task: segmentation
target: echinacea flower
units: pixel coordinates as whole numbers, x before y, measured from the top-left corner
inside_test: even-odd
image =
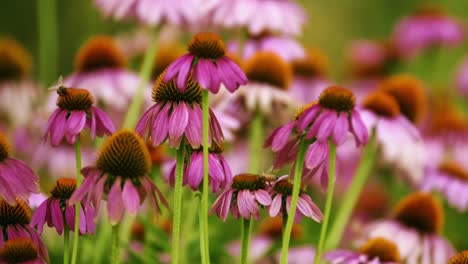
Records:
[[[413,184],[417,184],[421,181],[426,160],[424,143],[418,130],[405,116],[401,114],[399,105],[394,97],[382,91],[375,91],[364,98],[362,108],[361,115],[370,133],[374,131],[379,149],[379,155],[382,159],[383,163],[391,166],[404,174]]]
[[[42,264],[45,262],[40,257],[37,247],[31,239],[24,237],[20,237],[12,239],[5,242],[0,250],[0,264],[9,264],[13,263],[30,264]]]
[[[226,50],[224,42],[217,34],[208,32],[203,32],[197,34],[193,37],[188,45],[188,53],[182,56],[175,61],[168,67],[164,76],[164,83],[174,79],[179,90],[183,93],[188,86],[190,75],[194,81],[199,83],[202,88],[216,94],[219,90],[222,83],[228,91],[233,92],[237,90],[239,86],[247,83],[247,79],[245,75],[238,65],[226,56]]]
[[[237,0],[235,1],[224,1],[213,10],[213,23],[227,28],[238,27],[245,27],[253,35],[257,35],[263,32],[268,31],[285,35],[298,35],[302,32],[302,27],[308,19],[303,9],[296,3],[290,0]]]
[[[152,92],[152,98],[155,103],[151,108],[146,111],[136,126],[136,132],[142,136],[148,136],[154,145],[159,145],[167,139],[172,147],[178,148],[183,138],[186,138],[189,144],[194,148],[199,148],[203,140],[202,135],[202,111],[201,107],[202,95],[202,90],[199,84],[189,79],[183,92],[180,91],[173,80],[168,81],[164,81],[167,71],[166,71],[159,76],[154,85]],[[215,115],[210,111],[209,125],[210,135],[210,145],[213,139],[216,143],[221,143],[223,136],[221,128]]]
[[[98,105],[103,105],[111,110],[118,112],[126,111],[129,103],[133,97],[141,80],[138,75],[126,69],[127,63],[126,58],[113,39],[109,36],[99,35],[91,38],[84,43],[76,56],[75,63],[75,72],[64,79],[64,85],[68,87],[82,87],[90,91],[96,98]]]
[[[436,167],[429,167],[426,171],[425,177],[421,183],[420,187],[422,191],[435,191],[439,192],[443,195],[450,205],[456,208],[461,212],[464,212],[468,210],[468,173],[467,169],[457,162],[450,160],[445,160]]]
[[[225,221],[230,210],[234,218],[242,217],[249,220],[252,216],[256,220],[258,220],[260,215],[260,207],[271,205],[271,196],[268,192],[266,179],[262,176],[251,174],[239,174],[234,177],[230,187],[229,187],[222,193],[220,195],[213,204],[210,210],[210,214],[216,212],[217,216],[224,221]]]
[[[31,121],[35,110],[41,97],[41,88],[39,84],[32,80],[30,76],[31,72],[32,60],[31,56],[20,43],[13,39],[3,38],[0,41],[0,115],[5,118],[9,125],[13,127],[24,125]]]
[[[211,187],[212,192],[216,192],[220,189],[224,189],[232,180],[232,173],[229,165],[222,155],[223,148],[217,145],[214,145],[209,148],[208,163],[209,186]],[[189,185],[193,190],[197,190],[202,182],[203,178],[203,153],[202,148],[193,150],[188,161],[184,163],[185,165],[183,179],[183,185]],[[165,179],[173,186],[175,182],[175,173],[176,165],[174,161],[170,170]]]
[[[27,200],[30,194],[38,192],[37,188],[38,176],[22,161],[11,157],[11,149],[7,139],[1,132],[0,134],[0,196],[7,202],[11,204],[15,203],[17,197]]]
[[[1,198],[0,203],[0,248],[4,247],[7,241],[18,238],[30,238],[38,250],[39,257],[43,262],[48,262],[49,258],[46,246],[45,245],[35,230],[30,226],[31,214],[31,210],[24,201],[17,199],[15,205],[11,205]]]
[[[94,97],[90,94],[88,90],[77,88],[67,88],[63,86],[60,86],[57,91],[58,96],[57,103],[58,107],[49,118],[45,134],[45,138],[51,137],[50,138],[52,146],[58,146],[64,140],[69,144],[74,144],[77,138],[83,129],[87,127],[91,129],[91,138],[94,139],[95,135],[102,136],[112,134],[115,130],[114,125],[105,112],[97,107],[93,106],[94,101]]]
[[[448,264],[463,264],[468,262],[468,250],[463,250],[454,256],[449,260]]]
[[[157,197],[168,208],[167,202],[160,191],[148,175],[151,167],[151,162],[150,155],[144,142],[137,134],[129,130],[121,130],[111,135],[104,143],[97,158],[96,165],[83,168],[81,172],[85,177],[83,183],[73,194],[69,200],[69,204],[73,205],[80,201],[84,201],[88,198],[94,207],[96,212],[99,211],[101,200],[107,196],[107,208],[111,224],[114,225],[120,222],[124,214],[125,209],[132,216],[136,215],[142,202],[147,196],[153,209],[157,214],[160,210]]]
[[[281,213],[282,214],[288,214],[291,204],[293,184],[288,180],[288,174],[277,179],[274,183],[272,189],[272,197],[273,197],[271,205],[269,209],[269,213],[270,217],[274,217]],[[299,195],[297,205],[297,209],[295,217],[295,222],[299,222],[303,215],[310,218],[317,222],[322,222],[323,214],[316,204],[312,201],[311,197],[302,191]]]
[[[465,37],[465,30],[463,24],[444,12],[440,7],[426,5],[420,7],[415,13],[409,16],[405,17],[395,26],[392,39],[399,54],[405,58],[413,56],[432,47],[452,47],[461,44]]]
[[[37,228],[39,234],[41,234],[45,223],[50,227],[54,227],[60,236],[65,227],[69,230],[75,230],[75,217],[76,211],[75,207],[68,204],[70,198],[76,188],[76,180],[68,178],[60,178],[56,183],[51,191],[51,196],[40,205],[35,212],[30,225]],[[80,206],[80,219],[84,219],[80,223],[79,231],[81,235],[88,234],[93,234],[95,229],[94,220],[94,208],[90,205],[89,201],[84,201]]]
[[[332,263],[335,264],[396,264],[400,263],[400,254],[397,246],[392,242],[386,239],[379,237],[369,240],[356,251],[350,250],[337,250],[326,253],[324,257]]]
[[[444,212],[442,207],[438,201],[431,195],[426,193],[412,193],[401,200],[394,210],[392,218],[376,221],[367,225],[364,231],[364,240],[381,237],[393,242],[398,248],[401,257],[401,261],[407,263],[417,263],[418,259],[424,263],[433,264],[446,263],[455,253],[451,244],[439,234],[443,226]]]

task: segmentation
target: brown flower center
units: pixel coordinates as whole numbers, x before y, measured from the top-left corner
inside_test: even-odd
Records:
[[[389,78],[383,81],[380,85],[380,89],[385,92],[389,94],[395,98],[399,105],[401,113],[407,117],[411,121],[415,123],[419,122],[422,118],[426,110],[427,100],[423,85],[419,80],[412,76],[408,75],[398,75]]]
[[[30,223],[31,217],[31,211],[28,205],[23,201],[19,199],[16,199],[16,205],[11,205],[2,199],[0,202],[0,226],[12,225],[19,224],[26,225]]]
[[[125,57],[112,38],[107,36],[97,36],[88,40],[80,49],[77,55],[75,62],[75,67],[78,72],[91,72],[103,69],[116,68],[123,68],[126,66],[126,62]]]
[[[292,194],[293,184],[286,178],[275,183],[274,188],[273,186],[274,191],[275,191],[285,196],[293,195]]]
[[[369,240],[359,249],[359,252],[367,255],[369,261],[375,258],[379,258],[380,262],[394,262],[398,263],[400,260],[400,254],[397,246],[392,242],[383,238],[380,237]]]
[[[453,161],[444,161],[444,162],[440,164],[438,168],[440,171],[445,173],[457,179],[468,182],[468,172],[459,164]]]
[[[51,192],[52,197],[60,199],[65,200],[69,199],[75,190],[76,188],[76,181],[75,179],[67,178],[59,178],[56,183],[52,189]]]
[[[326,76],[328,72],[329,61],[327,56],[320,49],[316,48],[310,48],[306,50],[306,55],[304,58],[295,60],[292,62],[292,66],[294,74],[295,75],[303,77],[319,77]]]
[[[266,181],[265,178],[259,175],[244,173],[246,174],[241,174],[237,175],[233,178],[232,187],[233,189],[238,190],[255,190],[264,189],[266,185]]]
[[[9,157],[10,153],[11,155],[11,150],[10,145],[7,138],[6,137],[3,133],[0,133],[0,162],[4,160]]]
[[[11,239],[6,241],[0,253],[1,258],[4,262],[9,263],[20,263],[37,260],[38,256],[38,250],[36,246],[31,239],[23,237]]]
[[[349,112],[354,108],[355,104],[355,98],[352,92],[345,88],[338,86],[330,86],[321,93],[319,99],[319,103],[322,107],[338,111],[339,112],[344,111]]]
[[[0,39],[0,81],[13,80],[17,80],[22,78],[29,74],[31,70],[32,62],[31,56],[27,52],[22,45],[13,39],[6,38],[4,39]]]
[[[292,78],[292,69],[290,65],[275,53],[271,52],[264,51],[260,51],[253,55],[245,64],[245,72],[249,81],[269,84],[275,87],[283,89],[288,89]]]
[[[152,92],[152,98],[154,102],[185,102],[189,104],[198,103],[196,104],[201,104],[202,98],[202,89],[199,83],[193,81],[189,77],[185,91],[182,93],[177,86],[175,80],[171,80],[168,82],[163,81],[165,72],[163,72],[157,79],[153,87]]]
[[[293,121],[294,120],[300,119],[298,118],[307,110],[315,105],[317,105],[318,101],[314,101],[304,105],[297,110],[293,117]]]
[[[217,59],[221,58],[225,55],[226,51],[225,45],[220,36],[214,33],[210,32],[202,32],[195,35],[191,40],[188,45],[188,51],[197,57],[208,59]]]
[[[56,92],[60,95],[57,100],[57,106],[63,109],[70,111],[75,111],[73,110],[82,111],[86,111],[90,109],[94,102],[94,98],[89,91],[85,89],[75,88],[66,88],[62,87]]]
[[[156,80],[164,71],[168,66],[178,58],[183,55],[183,50],[178,44],[174,43],[166,43],[161,46],[158,50],[158,52],[156,56],[155,57],[154,65],[152,70],[151,77],[152,80]]]
[[[136,179],[148,174],[151,167],[151,159],[147,148],[144,142],[135,132],[124,129],[113,134],[106,140],[101,149],[97,161],[97,167],[105,172],[115,176],[119,176],[125,178]]]
[[[402,224],[410,228],[414,228],[421,233],[428,233],[430,234],[439,232],[443,226],[444,216],[443,210],[440,204],[432,195],[425,193],[413,193],[402,199],[396,207],[393,214],[394,218]]]
[[[441,135],[447,132],[452,133],[463,133],[468,132],[468,125],[461,113],[457,111],[451,107],[442,107],[432,113],[432,117],[430,121],[428,129],[428,133],[433,136]]]
[[[449,260],[448,264],[468,264],[468,250],[465,250],[460,252],[454,256]]]
[[[380,185],[374,184],[368,184],[364,189],[360,196],[356,205],[355,212],[360,215],[364,215],[372,219],[377,219],[382,217],[386,214],[388,209],[389,201],[388,193],[386,189]]]
[[[280,240],[282,238],[283,228],[283,221],[282,217],[275,217],[273,218],[267,218],[261,223],[259,234],[263,235],[276,240]],[[300,238],[303,234],[303,230],[300,224],[294,224],[292,228],[291,234],[291,238]]]
[[[363,103],[363,107],[373,112],[379,116],[390,118],[397,117],[400,113],[400,108],[395,98],[381,91],[377,91],[370,94],[364,99]]]

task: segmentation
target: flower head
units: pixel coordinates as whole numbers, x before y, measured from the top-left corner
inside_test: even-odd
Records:
[[[16,202],[16,197],[21,198],[26,200],[29,197],[30,193],[37,193],[37,188],[38,176],[22,161],[11,157],[11,149],[7,138],[0,132],[0,196],[12,205]]]
[[[69,201],[71,205],[83,200],[86,196],[97,212],[99,210],[101,201],[106,193],[107,197],[107,207],[111,224],[116,224],[122,219],[125,209],[132,217],[138,212],[139,208],[145,197],[148,197],[155,212],[159,212],[159,207],[156,195],[166,207],[168,205],[162,194],[156,186],[148,176],[151,166],[151,162],[150,155],[144,142],[138,135],[131,131],[127,130],[121,130],[111,135],[102,146],[95,166],[89,166],[82,169],[82,174],[86,177],[82,185],[74,192]]]
[[[202,142],[202,111],[200,106],[202,98],[202,90],[199,84],[191,79],[187,81],[184,93],[180,91],[173,80],[168,81],[164,81],[167,71],[159,76],[154,85],[152,93],[152,98],[155,103],[143,116],[137,124],[136,131],[138,134],[148,136],[152,141],[153,145],[159,145],[167,139],[172,147],[178,148],[183,138],[186,138],[189,144],[194,148],[199,148]],[[213,112],[210,110],[210,145],[213,140],[218,143],[221,143],[223,136],[221,128],[217,119]]]
[[[235,218],[241,216],[245,219],[251,219],[252,216],[258,221],[260,210],[259,206],[269,206],[271,203],[271,196],[268,192],[266,179],[262,176],[251,174],[239,174],[234,177],[230,187],[225,190],[215,201],[210,210],[210,215],[214,212],[224,221],[225,221],[230,210]]]
[[[192,76],[193,80],[199,83],[201,87],[217,94],[222,83],[230,92],[234,92],[241,85],[247,83],[247,78],[238,65],[226,56],[226,49],[223,41],[216,33],[204,32],[196,35],[192,38],[188,46],[189,53],[181,57],[175,61],[168,67],[164,78],[164,82],[168,82],[176,78],[176,83],[179,90],[183,93],[185,90],[189,81],[189,77]]]
[[[60,86],[57,91],[58,96],[57,101],[58,108],[55,110],[49,119],[46,129],[45,136],[46,138],[50,137],[52,146],[57,146],[64,140],[70,144],[74,144],[81,131],[86,127],[90,128],[91,132],[91,138],[94,138],[97,133],[98,136],[109,135],[115,131],[114,125],[105,112],[98,108],[93,106],[94,101],[94,97],[90,94],[88,90],[77,88],[69,88],[62,86]]]
[[[0,250],[0,263],[6,263],[4,264],[12,263],[35,264],[40,264],[44,262],[39,258],[39,253],[37,247],[31,239],[23,237],[19,237],[17,238],[11,239],[5,242]]]
[[[35,212],[30,225],[37,228],[39,234],[41,234],[45,223],[50,227],[54,226],[60,236],[65,226],[67,226],[69,230],[74,230],[75,226],[75,217],[76,211],[75,206],[70,206],[68,202],[76,188],[76,180],[69,178],[60,178],[56,183],[50,192],[51,196],[41,204]],[[84,201],[80,206],[80,216],[82,220],[80,223],[79,231],[81,235],[88,233],[93,234],[95,229],[94,222],[94,208],[90,205],[89,201]]]
[[[30,56],[22,45],[13,39],[6,38],[2,38],[0,41],[0,82],[23,79],[26,76],[31,72],[32,64],[32,60]]]
[[[463,250],[454,256],[449,260],[448,264],[463,264],[468,262],[468,250]]]

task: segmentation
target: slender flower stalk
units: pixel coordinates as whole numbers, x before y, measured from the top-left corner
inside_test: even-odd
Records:
[[[250,158],[249,171],[253,173],[261,173],[261,162],[262,142],[262,138],[263,120],[262,113],[258,110],[256,110],[253,119],[251,123],[250,138]]]
[[[243,219],[241,228],[242,230],[242,247],[241,260],[241,264],[247,264],[249,245],[250,238],[251,224],[251,219]]]
[[[335,181],[335,176],[336,154],[336,146],[330,139],[329,144],[330,149],[329,168],[329,177],[327,195],[324,216],[320,234],[320,239],[318,244],[316,256],[314,260],[314,264],[318,264],[320,261],[322,253],[324,248],[327,229],[328,223],[330,218],[330,214],[332,205],[333,196]]]
[[[64,231],[64,249],[63,262],[64,264],[68,264],[70,259],[70,255],[69,236],[69,230],[67,226],[65,224]]]
[[[77,260],[79,241],[80,216],[80,210],[81,206],[79,201],[76,206],[75,219],[74,241],[71,262],[73,264],[75,264]],[[80,138],[78,134],[78,137],[75,143],[75,147],[76,167],[76,188],[79,188],[82,182],[81,167],[82,162],[81,161],[81,149]]]
[[[287,221],[283,234],[283,241],[281,255],[281,264],[285,264],[288,263],[288,251],[290,238],[294,220],[296,213],[297,204],[299,196],[300,188],[301,184],[302,172],[304,166],[304,162],[307,150],[309,144],[308,144],[307,140],[302,139],[299,146],[299,149],[295,165],[294,180],[293,186],[291,206],[288,214]]]
[[[117,224],[112,226],[112,233],[111,252],[111,264],[116,264],[120,263],[120,252],[119,243],[120,235],[119,237],[120,228],[120,224]]]
[[[155,61],[154,58],[156,54],[157,46],[157,41],[153,39],[153,43],[148,50],[145,56],[140,72],[140,83],[128,109],[124,122],[123,127],[126,128],[134,128],[138,121],[139,115],[144,98],[144,94],[145,84],[151,76],[151,72]]]
[[[201,233],[200,233],[202,241],[201,246],[201,250],[204,251],[204,258],[201,262],[205,264],[210,263],[209,249],[208,224],[208,195],[209,189],[208,185],[209,177],[209,170],[208,166],[209,162],[208,158],[209,158],[209,104],[208,100],[209,96],[208,90],[204,90],[202,94],[202,119],[203,131],[202,129],[203,137],[203,190],[201,203],[200,220],[200,227]]]
[[[176,160],[176,170],[174,192],[174,207],[173,222],[172,241],[172,245],[171,262],[176,264],[179,263],[180,241],[181,220],[182,202],[182,185],[184,172],[184,145],[183,142],[177,151]]]
[[[38,21],[39,43],[39,78],[43,84],[50,84],[57,75],[57,62],[58,64],[57,55],[58,46],[57,29],[57,7],[56,0],[47,0],[42,2],[37,6],[38,10]]]

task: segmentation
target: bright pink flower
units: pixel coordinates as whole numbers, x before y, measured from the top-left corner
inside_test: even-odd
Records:
[[[111,135],[105,142],[102,147],[95,166],[90,166],[83,168],[81,172],[85,177],[82,185],[74,192],[69,201],[70,206],[80,201],[89,201],[98,213],[101,201],[107,196],[107,207],[111,225],[114,225],[120,222],[123,217],[125,209],[132,216],[136,215],[145,198],[148,197],[151,205],[156,214],[160,211],[157,197],[168,208],[167,202],[160,191],[148,175],[151,167],[151,162],[150,155],[146,146],[142,139],[132,131],[126,130],[122,130]]]
[[[255,220],[258,220],[260,215],[260,207],[271,205],[271,196],[268,192],[266,179],[262,176],[250,174],[239,174],[234,177],[231,186],[221,193],[210,209],[210,215],[215,211],[219,218],[225,221],[230,210],[235,219],[241,216],[245,219],[249,219],[253,216]]]
[[[176,80],[177,86],[182,93],[185,92],[190,75],[196,83],[197,81],[202,88],[216,94],[219,90],[222,83],[231,92],[237,90],[239,86],[247,83],[247,78],[239,66],[226,55],[226,49],[224,43],[220,37],[216,34],[208,32],[199,33],[193,37],[188,46],[189,53],[179,58],[168,67],[164,76],[164,81]]]
[[[74,144],[77,138],[83,129],[87,127],[91,129],[91,138],[94,139],[95,135],[102,136],[112,134],[115,130],[114,125],[105,112],[98,108],[93,106],[94,100],[93,96],[86,89],[72,88],[65,88],[64,86],[60,86],[57,91],[58,95],[57,103],[58,109],[55,110],[49,119],[46,129],[45,136],[46,139],[50,137],[52,146],[58,146],[64,139],[69,144]]]
[[[76,210],[75,206],[70,206],[68,202],[76,187],[76,180],[68,178],[60,178],[51,191],[51,196],[40,205],[35,212],[31,222],[31,226],[37,228],[39,234],[42,234],[44,224],[46,223],[50,227],[55,227],[55,228],[60,236],[65,226],[70,230],[75,230],[75,218]],[[81,235],[88,234],[93,234],[95,229],[94,218],[95,213],[94,208],[90,205],[89,201],[83,201],[80,210],[80,224],[79,231]]]
[[[190,79],[186,84],[187,86],[182,93],[177,87],[174,81],[164,81],[167,71],[160,75],[155,84],[153,90],[152,97],[155,103],[142,117],[138,123],[135,131],[142,136],[148,136],[152,141],[153,145],[159,145],[167,139],[172,147],[178,148],[183,138],[186,138],[189,144],[194,148],[199,148],[203,140],[202,133],[202,110],[200,105],[202,98],[202,91],[200,85]],[[209,124],[210,136],[210,145],[213,140],[219,144],[223,139],[223,134],[218,121],[214,113],[210,110]]]

